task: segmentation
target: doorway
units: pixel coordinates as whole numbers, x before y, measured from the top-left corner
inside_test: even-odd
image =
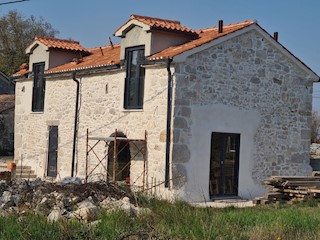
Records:
[[[114,161],[114,155],[115,145],[114,147],[115,142],[113,141],[112,140],[109,144],[108,153],[108,158],[107,169],[109,178],[118,181],[129,181],[130,175],[130,167],[131,163],[130,150],[129,140],[128,142],[127,139],[126,135],[121,132],[117,132],[116,153],[116,161]],[[114,137],[114,133],[109,137]]]
[[[211,135],[211,146],[210,163],[209,192],[210,198],[223,197],[230,197],[239,195],[238,194],[239,163],[240,136],[240,134],[230,133],[225,133],[213,132]]]
[[[49,126],[49,140],[48,159],[47,172],[47,176],[52,177],[56,177],[57,175],[57,165],[58,147],[58,126]]]

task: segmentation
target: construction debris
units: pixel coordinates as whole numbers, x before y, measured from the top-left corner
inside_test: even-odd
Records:
[[[65,179],[61,182],[57,183],[52,183],[43,181],[39,178],[33,181],[16,181],[11,184],[9,184],[4,181],[0,182],[0,215],[4,216],[8,214],[21,214],[31,211],[35,213],[47,216],[48,221],[56,221],[62,219],[76,219],[83,222],[91,222],[96,220],[102,208],[106,211],[122,210],[130,216],[135,216],[149,213],[149,209],[144,209],[137,206],[136,198],[128,186],[114,183],[104,182],[98,182],[82,183],[80,179],[74,178]]]
[[[296,176],[272,176],[268,179],[264,180],[264,183],[268,192],[261,198],[254,199],[254,203],[259,204],[266,204],[279,201],[304,200],[315,198],[320,198],[320,177],[316,176],[308,176],[304,177]]]

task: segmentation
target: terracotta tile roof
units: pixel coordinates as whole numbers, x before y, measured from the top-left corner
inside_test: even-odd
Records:
[[[13,77],[20,76],[24,75],[29,73],[29,70],[27,69],[23,69],[21,70],[20,70],[12,75]]]
[[[249,26],[255,23],[257,21],[252,20],[248,20],[246,21],[233,24],[228,24],[223,26],[223,31],[222,33],[218,33],[218,26],[211,28],[197,30],[198,35],[199,33],[199,38],[178,46],[174,46],[166,49],[160,52],[149,57],[149,59],[154,59],[171,58],[184,52],[200,46],[205,44],[213,40],[217,39],[221,37],[237,31],[244,28]]]
[[[72,51],[78,51],[87,52],[87,49],[82,46],[78,41],[69,40],[54,38],[48,37],[36,36],[34,41],[38,41],[37,40],[49,48],[62,49]]]
[[[29,65],[27,63],[23,63],[22,65],[21,63],[20,69],[19,71],[13,74],[13,76],[19,76],[24,75],[28,73],[29,73]]]
[[[7,110],[14,108],[15,104],[15,95],[13,94],[2,94],[4,95],[0,95],[0,113],[1,113]]]
[[[120,64],[120,45],[118,44],[116,45],[110,46],[106,46],[95,48],[88,49],[90,55],[86,56],[82,58],[66,64],[52,68],[46,71],[46,73],[66,72],[69,71],[84,69],[89,69],[95,67],[100,67],[118,64]]]
[[[180,21],[174,20],[164,19],[152,17],[144,16],[133,14],[127,22],[118,28],[115,32],[116,32],[129,22],[134,19],[143,23],[151,27],[151,30],[163,30],[168,31],[177,32],[194,35],[198,35],[197,34],[194,30],[185,26],[181,25]]]

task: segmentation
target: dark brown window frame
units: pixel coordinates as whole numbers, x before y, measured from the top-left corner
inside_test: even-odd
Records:
[[[43,112],[44,110],[45,87],[45,81],[44,74],[45,62],[40,62],[38,63],[34,63],[33,66],[33,75],[34,73],[33,80],[33,86],[32,105],[32,112]]]
[[[125,52],[126,66],[125,90],[124,103],[124,109],[143,109],[144,89],[145,69],[141,65],[145,59],[144,55],[145,47],[143,46],[138,46],[134,47],[126,48]],[[135,51],[141,57],[135,65],[132,62],[132,58]],[[134,72],[135,76],[132,76]]]

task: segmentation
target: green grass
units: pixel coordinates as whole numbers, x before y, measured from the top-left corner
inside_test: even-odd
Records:
[[[182,202],[171,203],[154,199],[149,200],[145,198],[140,198],[140,205],[152,209],[152,214],[140,216],[136,218],[126,216],[124,212],[102,213],[100,219],[101,221],[94,227],[74,221],[69,222],[65,221],[53,223],[48,223],[45,217],[32,214],[27,214],[23,216],[17,216],[13,215],[6,217],[0,217],[0,239],[92,239],[128,239],[127,236],[134,234],[141,237],[132,239],[149,239],[145,236],[152,236],[156,239],[225,239],[236,240],[240,239],[265,240],[298,240],[320,239],[320,211],[319,202],[314,200],[306,202],[289,205],[290,204],[278,204],[241,209],[231,208],[220,209],[208,208],[194,208]]]

